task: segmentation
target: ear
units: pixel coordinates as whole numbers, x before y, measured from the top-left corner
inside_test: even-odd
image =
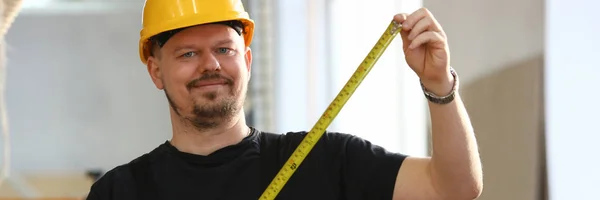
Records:
[[[150,76],[152,80],[156,87],[160,90],[164,89],[163,81],[162,76],[163,78],[163,74],[160,67],[159,66],[159,61],[156,57],[150,56],[147,61],[147,69]]]
[[[250,48],[251,47],[246,47],[245,59],[247,71],[248,73],[248,80],[250,79],[251,73],[252,57],[252,52]]]

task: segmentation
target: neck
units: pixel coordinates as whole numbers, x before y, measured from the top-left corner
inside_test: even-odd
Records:
[[[208,155],[218,150],[227,146],[233,145],[238,143],[246,137],[250,131],[250,129],[246,124],[243,109],[234,119],[227,123],[224,123],[217,127],[203,130],[199,130],[193,126],[185,123],[190,123],[184,120],[183,120],[176,114],[172,110],[171,115],[171,121],[173,125],[173,139],[169,142],[180,151],[193,154],[202,155]]]

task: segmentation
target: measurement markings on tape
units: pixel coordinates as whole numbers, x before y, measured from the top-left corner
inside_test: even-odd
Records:
[[[371,50],[361,63],[357,69],[319,119],[295,150],[260,197],[260,200],[274,200],[279,193],[290,178],[303,161],[308,155],[314,146],[319,140],[325,131],[367,75],[392,41],[401,30],[401,25],[392,21]]]

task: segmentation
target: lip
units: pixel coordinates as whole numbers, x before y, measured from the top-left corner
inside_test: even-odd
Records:
[[[212,80],[210,81],[201,81],[197,82],[194,86],[197,87],[205,87],[209,86],[224,85],[226,84],[226,81],[222,80]]]

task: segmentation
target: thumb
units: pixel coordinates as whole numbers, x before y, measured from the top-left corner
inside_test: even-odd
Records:
[[[410,41],[408,38],[409,31],[403,28],[402,29],[400,32],[401,37],[402,39],[404,53],[407,49],[411,42]],[[397,23],[402,25],[407,18],[409,16],[406,14],[399,14],[395,15],[393,20]]]

